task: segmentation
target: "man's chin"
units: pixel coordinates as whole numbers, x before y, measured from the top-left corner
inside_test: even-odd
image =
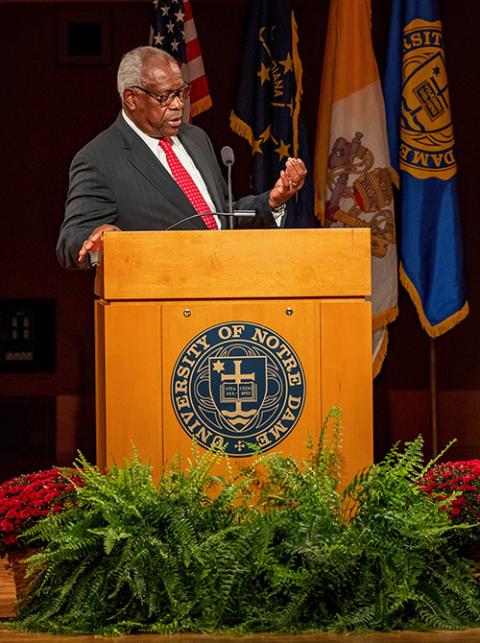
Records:
[[[182,119],[175,119],[167,122],[164,122],[162,127],[163,135],[169,137],[177,135],[182,124]]]

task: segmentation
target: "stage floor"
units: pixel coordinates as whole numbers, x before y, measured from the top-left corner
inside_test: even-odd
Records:
[[[30,641],[34,643],[62,643],[76,641],[83,643],[98,643],[102,641],[113,643],[151,643],[155,641],[167,643],[243,643],[306,643],[392,643],[396,641],[400,643],[461,643],[480,642],[480,629],[449,632],[445,631],[424,633],[416,632],[404,632],[339,635],[329,634],[287,636],[267,635],[255,635],[243,637],[236,637],[197,635],[173,635],[169,636],[149,635],[135,635],[116,637],[80,636],[76,637],[40,634],[27,634],[3,630],[0,621],[0,643],[20,643]]]

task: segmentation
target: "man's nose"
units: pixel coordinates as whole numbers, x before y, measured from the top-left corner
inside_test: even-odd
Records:
[[[178,105],[180,102],[180,109],[182,109],[183,111],[184,99],[179,95],[175,95],[173,98],[173,99],[169,105],[170,109],[173,106],[178,109]]]

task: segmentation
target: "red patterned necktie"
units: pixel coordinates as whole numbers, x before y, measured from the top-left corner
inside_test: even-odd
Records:
[[[211,209],[205,200],[197,186],[188,172],[181,163],[172,148],[172,140],[168,138],[159,139],[159,144],[164,152],[173,177],[193,206],[197,213],[202,213],[211,212]],[[201,217],[208,229],[219,229],[214,217],[212,214],[203,214]]]

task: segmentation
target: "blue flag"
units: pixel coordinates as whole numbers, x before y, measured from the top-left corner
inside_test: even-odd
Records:
[[[397,230],[400,238],[400,278],[415,304],[422,326],[431,337],[437,337],[450,329],[465,318],[469,311],[464,289],[462,248],[458,210],[453,130],[452,126],[441,22],[436,0],[393,0],[384,88],[390,155],[397,186],[400,190],[400,210]]]
[[[230,118],[230,126],[237,133],[246,138],[252,148],[253,162],[253,189],[256,194],[272,189],[288,157],[301,157],[307,167],[308,174],[304,188],[288,202],[286,227],[317,227],[318,223],[313,212],[313,186],[306,137],[300,109],[302,92],[302,67],[298,52],[298,41],[296,21],[289,0],[251,0],[242,66],[242,75],[235,107]]]

